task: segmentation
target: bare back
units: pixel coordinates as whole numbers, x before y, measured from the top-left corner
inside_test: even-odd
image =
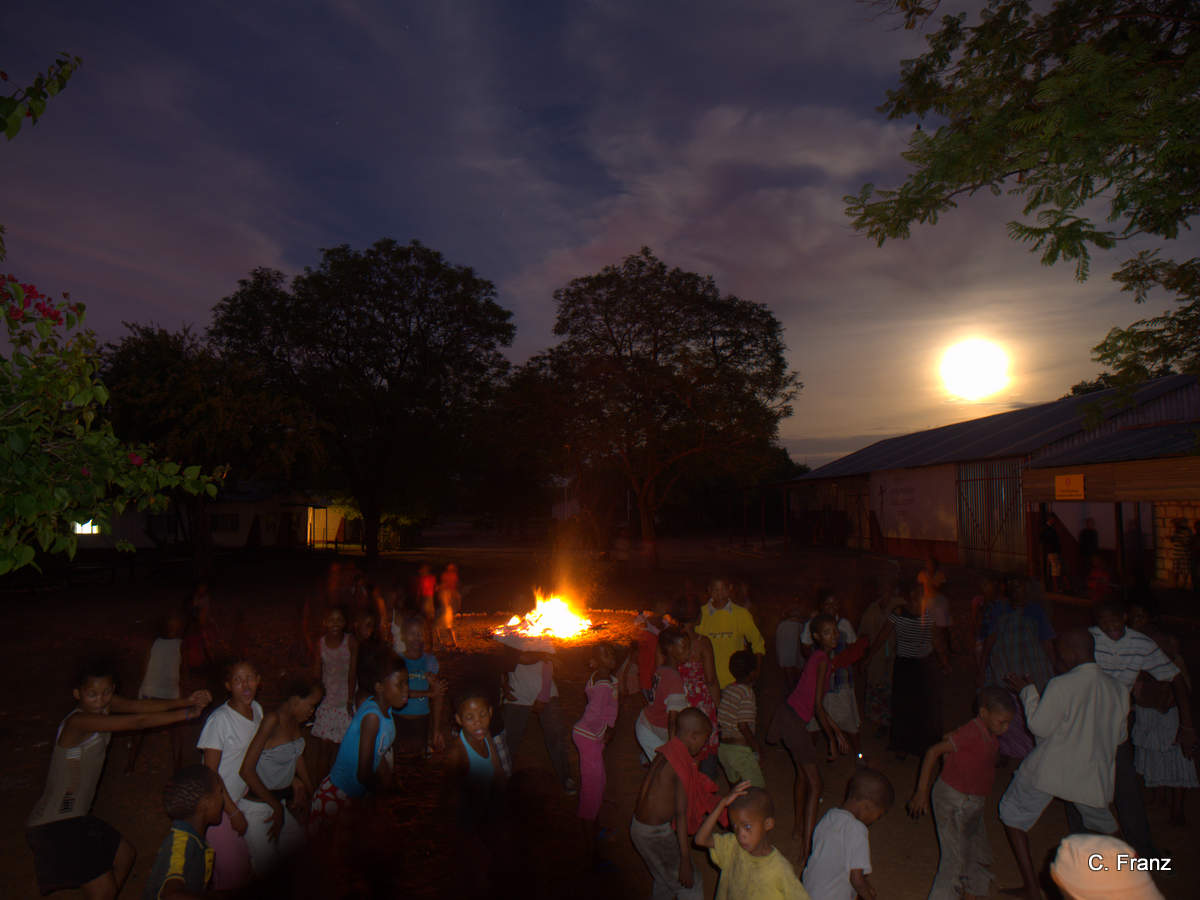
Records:
[[[656,754],[653,762],[641,786],[634,814],[637,820],[646,825],[659,825],[671,822],[676,814],[676,796],[678,776],[662,754]]]

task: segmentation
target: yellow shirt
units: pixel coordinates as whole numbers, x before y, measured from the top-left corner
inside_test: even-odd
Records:
[[[709,851],[711,861],[722,870],[715,895],[715,900],[811,900],[797,876],[790,862],[775,847],[765,856],[755,856],[742,849],[732,833],[713,835],[714,845]]]
[[[765,642],[755,623],[751,613],[745,607],[729,602],[723,609],[714,609],[710,603],[703,606],[701,621],[696,627],[697,632],[708,637],[713,647],[715,667],[719,687],[723,689],[735,681],[729,669],[729,660],[733,653],[746,649],[746,644],[756,654],[765,654]]]

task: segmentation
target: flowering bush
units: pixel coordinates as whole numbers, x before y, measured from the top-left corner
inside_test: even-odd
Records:
[[[138,509],[166,510],[171,490],[180,488],[192,494],[217,495],[217,483],[194,466],[183,468],[176,462],[154,460],[151,448],[121,443],[103,413],[109,394],[98,378],[99,358],[93,333],[82,327],[85,308],[65,295],[58,302],[10,274],[0,276],[0,303],[9,345],[7,355],[0,359],[0,575],[33,563],[37,551],[73,555],[77,547],[73,524],[90,521],[103,532],[110,532],[112,519],[132,504]]]

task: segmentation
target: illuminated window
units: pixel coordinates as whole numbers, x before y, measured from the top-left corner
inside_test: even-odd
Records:
[[[98,526],[94,525],[92,520],[81,523],[74,523],[74,533],[81,535],[92,535],[100,533]]]

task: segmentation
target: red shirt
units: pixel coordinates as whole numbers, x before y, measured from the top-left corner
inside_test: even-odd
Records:
[[[676,669],[663,665],[656,670],[653,681],[653,695],[650,703],[644,710],[645,719],[652,725],[659,728],[667,728],[669,723],[669,715],[671,711],[687,708],[685,689],[682,678]],[[673,697],[677,698],[668,707],[668,701]]]
[[[986,727],[980,718],[976,717],[949,735],[949,740],[955,749],[945,756],[941,777],[949,786],[962,793],[971,795],[988,796],[993,786],[998,750],[998,739]]]

